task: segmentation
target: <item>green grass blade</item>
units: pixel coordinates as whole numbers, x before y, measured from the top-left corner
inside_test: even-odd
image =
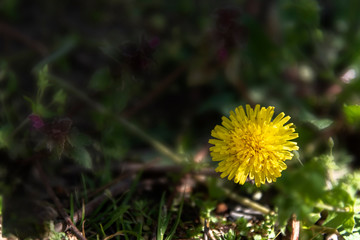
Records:
[[[116,209],[116,210],[112,215],[111,219],[105,224],[103,228],[104,228],[104,230],[108,229],[114,222],[120,219],[121,219],[122,215],[129,209],[129,206],[122,204],[121,206]]]
[[[142,232],[143,224],[140,222],[137,226],[138,229],[136,229],[138,233],[138,235],[137,240],[141,240],[144,239],[140,236],[142,236]]]
[[[101,235],[102,233],[103,237],[106,237],[107,236],[101,223],[98,225],[100,225]]]
[[[159,207],[158,221],[157,232],[157,240],[162,240],[164,236],[165,230],[166,230],[168,221],[166,221],[167,218],[165,210],[163,210],[163,207],[165,203],[165,193],[163,193],[162,196]]]
[[[139,173],[134,181],[131,186],[130,189],[129,193],[125,196],[123,203],[125,204],[129,203],[128,202],[132,197],[140,180],[142,173],[143,172],[139,172]]]
[[[177,227],[180,222],[183,206],[184,200],[184,198],[182,198],[178,212],[178,214],[175,222],[169,234],[166,238],[166,240],[168,240],[172,239],[174,234],[175,234]]]

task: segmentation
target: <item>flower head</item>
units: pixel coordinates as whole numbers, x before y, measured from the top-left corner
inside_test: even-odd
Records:
[[[30,120],[33,128],[37,129],[37,130],[42,128],[45,125],[44,122],[40,116],[33,114],[29,115],[28,117]]]
[[[289,141],[298,137],[293,124],[289,123],[285,125],[290,119],[290,117],[281,112],[273,121],[274,107],[260,108],[260,105],[256,105],[254,109],[246,104],[246,114],[242,106],[236,108],[234,113],[232,110],[229,118],[222,117],[222,126],[217,125],[211,132],[211,136],[215,138],[208,141],[215,146],[210,147],[210,153],[213,161],[219,161],[219,165],[216,169],[217,172],[222,172],[221,178],[228,176],[229,181],[233,179],[235,183],[244,184],[248,176],[255,181],[257,188],[266,181],[270,183],[275,181],[288,166],[283,161],[291,159],[293,155],[292,151],[299,149],[296,142]]]

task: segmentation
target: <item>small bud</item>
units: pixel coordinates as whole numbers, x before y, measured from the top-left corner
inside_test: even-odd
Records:
[[[329,137],[328,142],[328,146],[329,144],[330,149],[333,149],[334,145],[334,141],[332,137]]]
[[[330,150],[330,156],[332,159],[333,161],[333,152],[332,152],[334,145],[334,141],[332,137],[329,137],[328,142],[328,143]]]
[[[33,114],[32,114],[27,118],[29,118],[32,124],[32,127],[38,130],[39,129],[40,129],[45,125],[41,117],[37,115]]]

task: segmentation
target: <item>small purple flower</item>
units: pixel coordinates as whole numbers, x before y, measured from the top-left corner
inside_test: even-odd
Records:
[[[39,129],[40,129],[45,125],[41,117],[37,115],[33,114],[30,114],[28,118],[29,118],[32,124],[32,127],[38,130]]]

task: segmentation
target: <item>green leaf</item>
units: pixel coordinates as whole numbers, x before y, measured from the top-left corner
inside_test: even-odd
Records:
[[[70,135],[69,142],[73,147],[77,148],[87,146],[91,144],[92,143],[91,138],[87,135],[80,132],[75,128],[75,129],[71,131]]]
[[[292,171],[285,171],[274,186],[278,188],[280,192],[274,200],[278,210],[278,218],[280,225],[285,225],[291,214],[295,213],[300,220],[309,220],[309,215],[313,210],[313,206],[324,196],[326,187],[326,176],[327,172],[326,167],[326,155],[325,155],[304,163],[304,166]]]
[[[326,193],[324,198],[323,198],[326,203],[330,205],[342,208],[349,207],[353,209],[355,202],[355,200],[350,194],[347,190],[349,188],[342,185],[337,185]]]
[[[0,150],[1,148],[5,148],[9,147],[9,137],[11,133],[11,127],[8,125],[4,125],[0,127]]]
[[[196,201],[198,206],[201,206],[200,211],[200,216],[204,218],[209,219],[211,215],[211,213],[216,207],[216,201],[210,200],[205,200],[205,201],[198,199],[194,200]]]
[[[50,111],[43,105],[41,103],[35,102],[30,98],[26,96],[23,96],[23,97],[26,101],[30,103],[31,107],[31,111],[36,114],[43,117],[48,118],[46,117],[50,117],[54,114]]]
[[[309,123],[315,127],[319,130],[322,130],[330,126],[333,122],[333,120],[325,118],[321,119],[316,117],[316,116],[309,112],[305,110],[304,110],[302,114],[302,121],[308,123]]]
[[[89,82],[89,88],[99,91],[103,91],[111,85],[111,76],[110,72],[108,68],[103,68],[98,70],[92,75],[92,76]]]
[[[350,124],[360,124],[360,105],[345,105],[344,104],[343,109],[347,122]]]
[[[37,109],[37,105],[30,97],[24,96],[23,95],[24,100],[25,100],[29,103],[30,103],[32,111],[32,112],[41,115],[35,110]]]
[[[349,231],[345,229],[345,231],[342,231],[340,232],[343,237],[347,240],[356,240],[360,239],[360,216],[359,214],[355,214],[354,216],[355,224],[353,231]],[[347,223],[343,224],[346,225],[347,225]]]
[[[87,150],[83,147],[76,147],[71,151],[70,155],[74,160],[82,166],[86,168],[91,168],[92,166],[92,160],[90,155]]]
[[[121,126],[117,125],[113,125],[115,126],[108,127],[102,127],[102,131],[101,148],[105,156],[113,158],[121,158],[128,150],[131,143],[129,139],[126,137],[126,133],[124,133],[124,129]],[[104,122],[104,126],[105,126],[106,122],[108,119]]]
[[[65,90],[61,89],[54,94],[52,102],[53,103],[57,105],[57,115],[63,115],[66,104],[67,94],[63,91]]]
[[[330,205],[341,208],[348,208],[352,212],[334,212],[331,214],[335,217],[330,217],[328,222],[323,225],[329,227],[336,229],[342,227],[348,232],[352,232],[355,225],[354,214],[353,210],[355,203],[355,199],[348,190],[350,188],[343,184],[339,184],[329,191],[326,194],[324,198],[324,202]]]
[[[317,128],[317,129],[322,130],[330,126],[333,122],[333,120],[327,119],[315,119],[308,121]]]
[[[324,224],[324,226],[336,229],[342,226],[346,231],[351,233],[353,230],[355,223],[354,216],[354,212],[336,212],[335,215],[335,217],[331,219],[331,220]]]
[[[346,231],[350,233],[354,231],[353,230],[355,225],[354,213],[349,213],[349,215],[352,214],[352,215],[347,217],[343,223],[343,227]]]
[[[57,103],[61,105],[65,104],[67,95],[63,90],[64,89],[62,89],[58,90],[54,95],[53,100],[54,103]]]
[[[356,194],[360,188],[360,171],[358,170],[357,170],[353,172],[345,175],[341,180],[341,182],[344,186],[342,188],[346,189],[349,194],[354,197],[355,201],[360,199],[356,198]],[[356,204],[358,204],[357,202]]]
[[[38,85],[38,100],[40,100],[44,93],[46,88],[49,86],[48,69],[48,65],[44,65],[42,69],[39,71],[38,76],[37,87]]]

